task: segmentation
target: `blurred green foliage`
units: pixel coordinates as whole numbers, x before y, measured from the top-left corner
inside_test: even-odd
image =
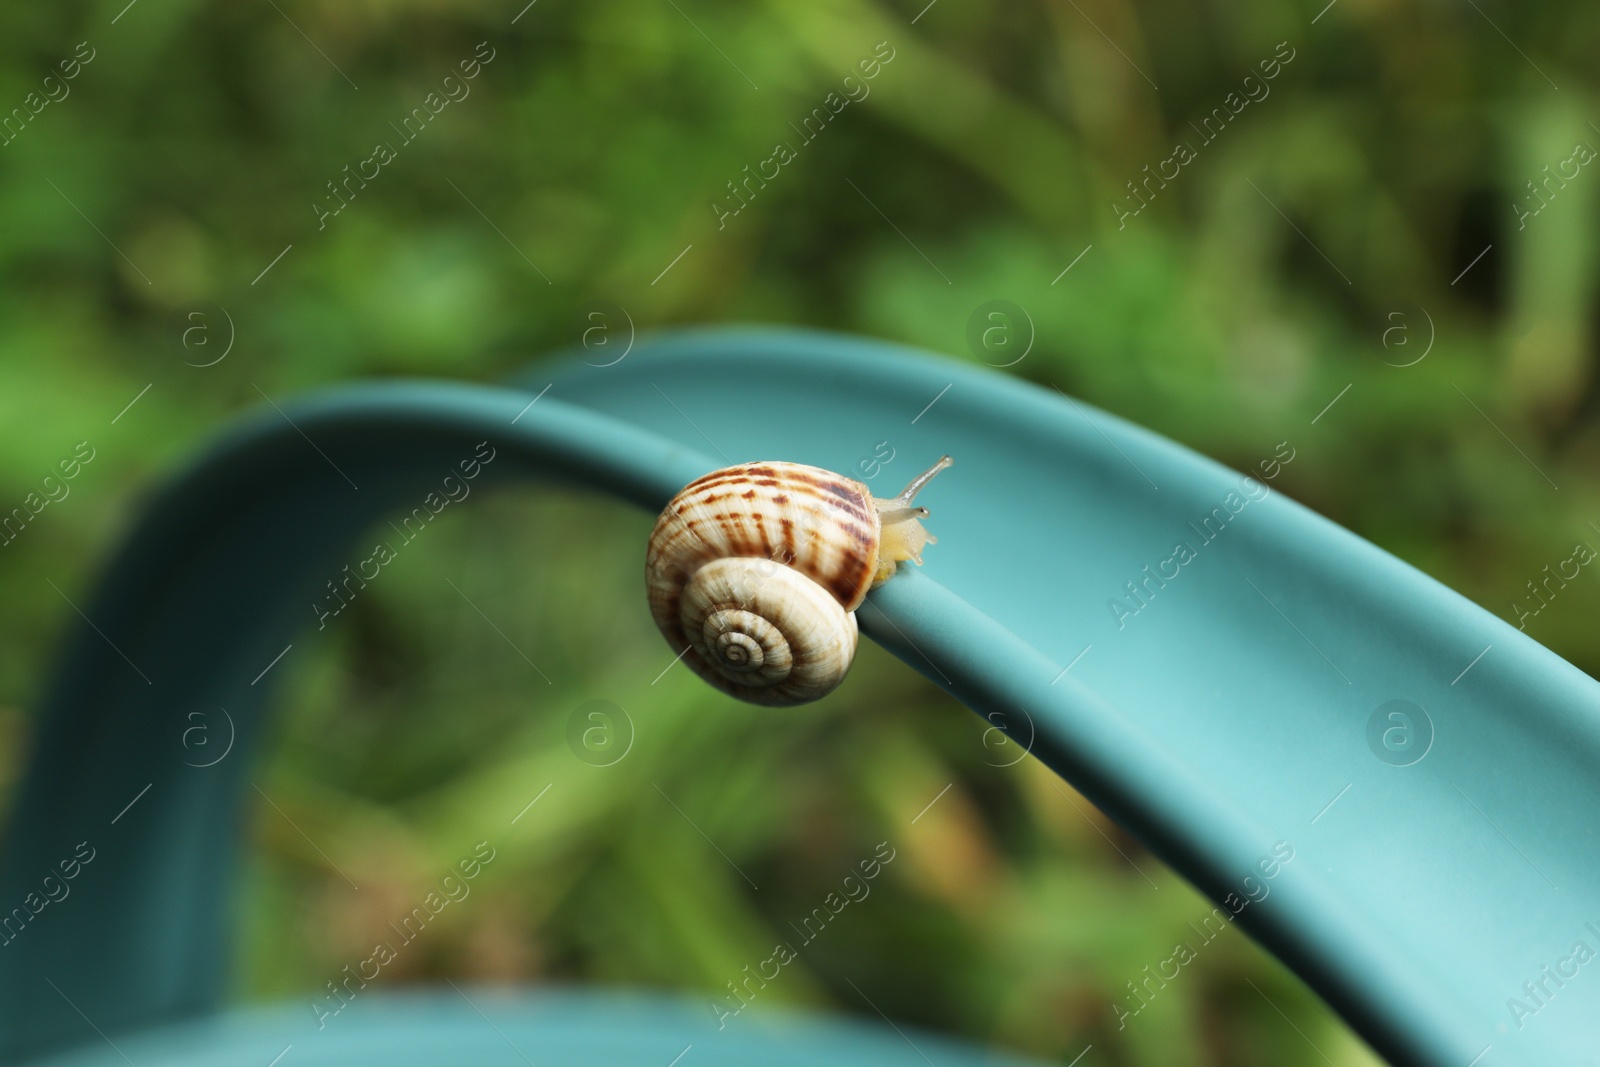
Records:
[[[0,115],[21,106],[84,40],[95,57],[0,150],[0,506],[17,504],[82,440],[97,458],[4,552],[0,739],[8,788],[27,755],[26,715],[71,608],[46,580],[76,599],[151,487],[238,410],[323,383],[402,373],[494,380],[580,337],[585,309],[613,300],[641,326],[740,320],[809,324],[898,339],[968,358],[967,318],[993,298],[1026,308],[1038,340],[1012,373],[1060,388],[1243,468],[1292,435],[1300,456],[1278,486],[1515,623],[1541,568],[1600,540],[1595,320],[1597,172],[1543,184],[1576,143],[1600,145],[1588,44],[1600,28],[1594,5],[1424,2],[1198,6],[1165,0],[690,2],[368,0],[342,5],[110,1],[11,7],[0,16]],[[482,838],[502,851],[473,892],[386,972],[385,982],[452,977],[654,985],[715,997],[886,839],[901,857],[761,997],[876,1017],[851,982],[889,1016],[1067,1060],[1092,1040],[1100,1064],[1370,1063],[1370,1055],[1296,980],[1231,931],[1122,1031],[1110,1006],[1144,965],[1163,959],[1210,905],[1031,761],[997,769],[977,719],[871,647],[840,694],[799,714],[755,714],[714,694],[666,661],[643,607],[639,560],[650,519],[589,499],[537,491],[451,515],[287,674],[290,712],[263,787],[302,830],[264,806],[241,908],[241,996],[313,997]],[[729,183],[765,158],[882,41],[895,58],[720,229]],[[1529,634],[1594,674],[1600,589],[1588,573],[1527,622]],[[613,700],[632,716],[636,746],[611,768],[579,763],[565,740],[571,711],[590,699]],[[1195,130],[1283,41],[1296,56],[1211,144]],[[410,143],[394,130],[482,41],[495,57]],[[381,141],[397,156],[328,220],[314,206]],[[1182,140],[1199,155],[1120,226],[1130,189]],[[513,827],[507,820],[548,784],[551,791]]]

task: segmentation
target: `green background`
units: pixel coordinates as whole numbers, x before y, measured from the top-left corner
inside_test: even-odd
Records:
[[[1544,569],[1600,542],[1594,349],[1596,168],[1529,190],[1600,135],[1589,74],[1600,9],[1575,3],[1190,4],[1161,2],[635,2],[243,4],[116,0],[0,13],[0,116],[22,107],[84,40],[95,57],[0,150],[0,508],[19,506],[85,440],[96,458],[0,552],[0,769],[14,788],[49,656],[102,561],[155,486],[236,412],[328,383],[393,374],[500,380],[548,352],[588,342],[591,362],[616,359],[631,328],[742,321],[811,325],[901,340],[1061,389],[1245,469],[1292,435],[1298,453],[1274,485],[1516,623]],[[486,839],[497,859],[383,975],[384,986],[443,979],[649,986],[717,998],[885,840],[897,858],[758,998],[758,1007],[797,1006],[897,1019],[1067,1061],[1092,1042],[1098,1064],[1373,1063],[1371,1054],[1290,975],[1230,929],[1119,1030],[1127,984],[1186,940],[1210,905],[1073,793],[929,684],[871,646],[840,693],[807,710],[758,713],[714,694],[671,662],[645,611],[640,562],[652,518],[582,495],[527,491],[449,510],[345,613],[282,664],[286,714],[250,823],[236,996],[312,1000]],[[1590,567],[1524,620],[1528,633],[1594,675],[1600,586]],[[393,131],[483,41],[495,58],[409,143]],[[894,56],[809,144],[793,130],[883,41]],[[382,141],[397,155],[320,229],[315,204]],[[1127,188],[1182,141],[1197,153],[1133,218]],[[731,218],[728,184],[782,143],[797,154]],[[623,710],[595,745],[570,742],[596,699]],[[927,460],[899,457],[854,473],[893,491]],[[1263,86],[1208,144],[1191,124]],[[1244,79],[1291,49],[1294,57],[1265,84]],[[999,321],[974,315],[995,299],[1022,310]],[[1070,550],[1061,545],[994,546],[1018,554]]]

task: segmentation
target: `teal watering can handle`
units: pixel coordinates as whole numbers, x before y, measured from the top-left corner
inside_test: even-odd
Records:
[[[223,991],[232,879],[251,772],[264,725],[263,707],[279,671],[266,669],[316,621],[308,606],[323,599],[358,535],[401,507],[421,499],[464,459],[489,454],[475,485],[540,480],[599,490],[657,509],[684,483],[716,465],[674,443],[548,397],[526,418],[527,393],[431,382],[359,386],[259,414],[232,431],[190,471],[152,499],[91,597],[71,593],[84,618],[70,617],[66,651],[44,704],[32,764],[13,816],[0,883],[0,900],[17,909],[0,923],[0,1052],[7,1060],[85,1037],[85,1018],[108,1034],[216,1009]],[[203,720],[221,748],[225,727],[221,708],[235,733],[231,752],[220,760],[185,734]]]
[[[222,992],[232,868],[266,694],[315,619],[311,610],[363,531],[423,497],[483,445],[495,452],[476,485],[536,479],[606,492],[654,511],[692,478],[736,460],[782,458],[848,470],[850,442],[896,420],[916,451],[957,457],[938,485],[930,566],[889,581],[857,612],[860,628],[1073,784],[1220,905],[1325,998],[1391,1063],[1440,1067],[1573,1063],[1600,1047],[1600,987],[1581,977],[1531,998],[1524,983],[1572,961],[1576,939],[1600,947],[1600,863],[1589,844],[1600,829],[1600,685],[1498,619],[1280,494],[1245,504],[1238,475],[1153,434],[1028,384],[880,343],[806,332],[734,330],[670,334],[597,371],[572,361],[552,395],[433,382],[351,386],[250,418],[151,503],[76,621],[43,708],[33,763],[13,817],[1,883],[0,959],[0,1055],[8,1059],[83,1039],[86,1018],[108,1033],[214,1010]],[[1104,598],[1177,541],[1199,545],[1202,556],[1106,616]],[[1385,708],[1423,709],[1438,718],[1433,756],[1389,744]],[[237,735],[226,759],[184,745],[191,713],[226,708]],[[1195,516],[1228,529],[1213,548]],[[1279,841],[1296,853],[1292,863],[1274,862]]]

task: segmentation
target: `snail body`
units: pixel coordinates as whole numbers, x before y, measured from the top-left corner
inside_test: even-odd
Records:
[[[874,498],[865,484],[818,467],[786,462],[745,463],[714,471],[688,484],[664,509],[650,538],[646,564],[647,589],[653,618],[670,645],[696,673],[716,687],[752,703],[782,707],[817,700],[836,687],[848,671],[859,637],[854,613],[872,589],[891,578],[901,560],[921,561],[922,548],[935,540],[920,524],[928,510],[912,503],[918,491],[951,461],[947,455],[893,498]]]

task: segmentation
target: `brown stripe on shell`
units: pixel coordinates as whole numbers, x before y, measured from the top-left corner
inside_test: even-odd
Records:
[[[829,479],[823,480],[802,476],[795,479],[798,483],[822,490],[832,495],[834,501],[862,522],[871,524],[876,517],[876,508],[866,487],[860,483],[832,474]]]
[[[786,560],[792,559],[795,549],[793,520],[787,517],[780,517],[780,525],[783,535],[783,546],[782,553],[778,558]],[[783,498],[785,503],[787,498]]]
[[[741,464],[712,472],[688,484],[663,511],[652,536],[647,561],[647,578],[653,615],[675,648],[682,648],[682,636],[677,634],[678,592],[697,568],[712,559],[727,556],[759,557],[780,561],[818,582],[850,612],[863,601],[876,569],[879,523],[869,490],[859,482],[816,467],[780,462]]]
[[[712,486],[734,481],[746,481],[762,478],[772,479],[777,477],[777,473],[769,465],[740,465],[714,471],[688,484],[679,494],[694,492]]]
[[[770,486],[775,486],[788,482],[808,485],[819,489],[831,486],[851,487],[851,492],[869,496],[865,486],[843,476],[817,468],[811,468],[796,464],[784,464],[788,468],[804,468],[800,471],[779,469],[771,465],[748,465],[725,468],[707,475],[691,483],[680,492],[680,496],[695,493],[705,489],[737,483]]]

